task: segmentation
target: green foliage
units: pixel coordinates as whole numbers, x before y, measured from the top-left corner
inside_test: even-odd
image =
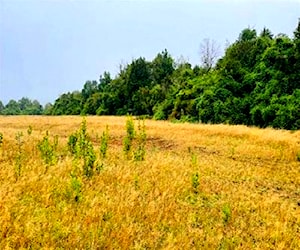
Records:
[[[96,155],[92,144],[91,141],[88,141],[85,145],[86,149],[85,147],[83,158],[84,163],[83,166],[83,171],[85,176],[89,178],[93,177],[95,164],[96,159]]]
[[[229,205],[227,204],[225,204],[222,209],[222,214],[223,222],[226,226],[228,224],[232,216],[231,209]]]
[[[79,91],[75,91],[71,93],[69,92],[60,96],[55,102],[51,109],[51,114],[54,115],[78,115],[81,113],[82,107],[82,95]]]
[[[85,101],[82,112],[81,113],[85,115],[86,114],[96,115],[98,108],[101,105],[102,97],[101,93],[97,92],[98,93],[94,93]]]
[[[138,124],[138,128],[136,132],[132,116],[128,116],[126,122],[126,135],[123,141],[123,151],[125,155],[125,156],[128,160],[132,158],[133,155],[135,161],[143,161],[145,158],[146,151],[145,149],[147,137],[145,123],[143,119],[139,119]]]
[[[76,144],[76,156],[79,158],[84,158],[86,155],[88,147],[89,142],[89,138],[87,132],[87,127],[86,120],[87,119],[83,118],[79,131],[77,131],[77,134],[78,138]]]
[[[30,124],[27,130],[27,134],[30,136],[32,133],[33,129],[31,125]]]
[[[146,151],[145,150],[146,142],[147,138],[145,124],[144,120],[142,120],[142,124],[140,119],[138,124],[137,139],[137,148],[134,152],[134,159],[137,161],[143,161],[145,158]]]
[[[87,127],[86,120],[84,117],[83,119],[79,130],[69,136],[68,143],[68,148],[71,154],[74,155],[76,160],[82,160],[82,165],[83,173],[86,177],[90,178],[93,176],[95,168],[96,158],[96,154],[93,145],[89,136],[87,133]]]
[[[198,190],[200,185],[199,173],[197,172],[193,174],[191,180],[193,192],[196,194],[200,191]]]
[[[2,103],[1,101],[2,107],[0,104],[0,114],[7,115],[41,115],[43,112],[43,108],[37,100],[33,100],[33,101],[28,98],[22,97],[19,101],[11,100],[8,103],[4,108]]]
[[[100,145],[100,155],[102,159],[105,159],[107,154],[108,145],[109,137],[109,131],[108,126],[106,126],[106,130],[102,133]]]
[[[3,112],[4,108],[4,106],[1,100],[0,101],[0,116]]]
[[[140,188],[140,182],[139,177],[136,173],[134,176],[134,184],[135,190],[139,190]]]
[[[247,28],[245,29],[241,32],[241,33],[239,37],[239,41],[243,42],[248,41],[255,40],[256,38],[256,30],[248,28]]]
[[[80,203],[78,202],[82,201],[82,183],[80,179],[74,174],[71,174],[71,176],[70,187],[68,188],[66,193],[67,197],[67,198],[76,203]]]
[[[87,133],[87,127],[86,120],[87,119],[83,118],[80,129],[77,133],[78,134],[78,138],[76,144],[76,155],[78,158],[83,159],[83,174],[88,178],[92,177],[93,173],[94,164],[96,160],[96,157],[94,149],[89,137]]]
[[[168,118],[172,111],[173,105],[173,101],[171,99],[167,99],[161,103],[153,108],[155,112],[153,118],[156,120],[164,120],[168,119]]]
[[[19,115],[21,114],[21,110],[19,105],[17,101],[13,100],[10,100],[5,107],[2,112],[2,114],[7,115]]]
[[[40,152],[41,156],[43,160],[46,165],[46,173],[48,170],[49,166],[55,165],[56,164],[58,159],[56,151],[57,151],[58,141],[58,136],[56,136],[53,138],[53,142],[50,141],[48,131],[46,131],[46,135],[43,138],[38,144],[38,148]]]
[[[175,69],[174,66],[174,60],[170,55],[166,49],[165,50],[158,54],[154,59],[151,64],[152,64],[152,76],[155,82],[156,83],[160,84],[161,82],[166,81],[167,78],[171,76]]]
[[[75,133],[73,133],[69,136],[68,143],[68,148],[71,154],[74,155],[76,154],[76,146],[78,139],[78,135],[76,131]]]
[[[102,218],[103,221],[106,222],[110,220],[113,216],[113,213],[110,211],[106,212],[104,212]]]
[[[126,122],[126,135],[123,141],[123,150],[125,155],[127,159],[131,159],[132,150],[132,146],[134,138],[135,138],[135,131],[134,124],[132,116],[128,116]]]
[[[130,155],[132,143],[132,141],[130,141],[128,137],[125,137],[123,141],[123,150],[127,159],[130,159]]]
[[[91,96],[95,93],[96,93],[98,88],[98,84],[97,81],[86,81],[82,90],[81,93],[83,100],[85,101]]]
[[[228,46],[223,57],[219,59],[214,67],[209,54],[203,56],[209,60],[201,66],[196,65],[193,69],[190,63],[183,60],[176,63],[167,50],[161,51],[151,62],[142,57],[132,60],[130,64],[120,66],[120,71],[113,80],[107,71],[100,77],[99,81],[86,81],[81,91],[76,91],[63,94],[52,104],[46,104],[43,114],[52,115],[76,115],[80,114],[103,115],[147,115],[157,120],[177,120],[192,122],[242,124],[263,127],[271,126],[277,128],[296,130],[300,128],[299,108],[300,59],[300,24],[299,20],[292,39],[283,34],[275,36],[265,27],[259,34],[255,29],[247,28],[241,31],[236,41]],[[42,114],[43,110],[37,101],[32,101],[27,98],[23,98],[18,101],[11,100],[5,107],[0,102],[0,114]],[[128,148],[123,151],[130,151],[131,145],[131,138],[124,138],[124,144]],[[209,42],[205,45],[209,46]]]
[[[53,105],[50,103],[48,103],[44,106],[43,115],[51,115],[52,113]]]

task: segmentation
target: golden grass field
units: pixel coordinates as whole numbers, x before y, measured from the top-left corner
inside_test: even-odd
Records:
[[[99,138],[108,124],[110,139],[108,145],[107,158],[102,161],[103,169],[89,178],[77,172],[81,199],[74,198],[71,173],[74,168],[80,169],[81,161],[75,161],[68,151],[67,143],[69,135],[80,128],[83,117],[0,116],[0,131],[3,135],[3,142],[0,148],[0,249],[172,249],[300,249],[300,131],[295,132],[280,130],[252,128],[244,126],[185,124],[145,120],[147,139],[145,161],[126,160],[123,151],[123,139],[126,134],[126,117],[86,117],[87,129],[92,141],[99,161]],[[49,167],[47,173],[37,146],[45,135],[48,130],[51,142],[54,136],[58,135],[57,164]],[[24,133],[19,146],[15,136],[20,132]],[[16,166],[19,162],[21,168],[20,177],[16,178]],[[32,134],[28,133],[29,125],[32,129]]]

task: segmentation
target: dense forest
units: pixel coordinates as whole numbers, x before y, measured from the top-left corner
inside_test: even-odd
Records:
[[[44,108],[36,101],[32,101],[25,97],[18,101],[11,100],[5,107],[0,100],[0,114],[6,115],[10,114],[83,115],[144,115],[158,119],[165,119],[207,123],[219,123],[252,125],[262,127],[268,126],[293,130],[300,129],[300,18],[292,38],[283,34],[273,35],[269,29],[265,28],[259,33],[254,29],[247,28],[242,31],[235,42],[227,47],[223,57],[216,62],[212,45],[208,39],[201,54],[202,64],[194,66],[185,61],[176,62],[166,49],[158,54],[151,62],[142,57],[133,60],[130,64],[120,67],[119,73],[112,79],[110,72],[104,72],[100,77],[99,81],[86,81],[81,91],[68,92],[63,94],[52,104],[47,104]]]

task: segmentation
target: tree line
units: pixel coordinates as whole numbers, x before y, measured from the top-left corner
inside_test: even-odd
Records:
[[[146,115],[155,119],[170,119],[194,122],[213,123],[242,124],[263,127],[269,126],[293,130],[300,129],[300,18],[292,38],[284,34],[273,35],[269,29],[265,28],[258,34],[255,29],[247,28],[241,31],[236,41],[226,48],[224,56],[214,64],[213,61],[214,51],[210,48],[207,39],[202,57],[202,65],[192,66],[188,61],[176,62],[166,50],[160,52],[151,62],[141,57],[124,66],[120,66],[119,72],[113,79],[109,72],[104,72],[98,81],[86,81],[81,91],[75,91],[62,94],[53,104],[47,104],[46,108],[36,109],[33,101],[30,109],[21,109],[21,101],[17,102],[10,101],[4,108],[0,102],[0,113],[5,114],[27,113],[32,110],[35,114],[58,115]]]
[[[11,100],[4,106],[2,102],[1,100],[0,102],[0,115],[42,115],[45,109],[43,107],[37,100],[31,100],[28,98],[24,97],[17,101],[15,100]]]

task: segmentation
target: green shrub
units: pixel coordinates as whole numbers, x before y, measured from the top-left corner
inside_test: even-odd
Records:
[[[232,215],[231,214],[231,209],[229,205],[227,204],[225,204],[222,209],[223,218],[223,222],[225,225],[229,223],[228,222],[230,221]]]
[[[145,159],[145,155],[146,151],[145,150],[146,141],[147,137],[146,132],[144,120],[142,121],[142,125],[140,119],[138,125],[137,142],[137,148],[134,153],[134,159],[137,161],[142,161]]]
[[[135,131],[134,124],[133,120],[131,116],[129,116],[127,117],[126,126],[126,135],[123,141],[123,150],[125,155],[127,159],[131,159],[132,149],[133,139],[134,141],[135,135]]]
[[[71,178],[70,185],[67,189],[66,191],[66,195],[68,199],[76,203],[79,203],[82,199],[82,183],[80,179],[74,174],[71,174]]]
[[[198,172],[197,172],[193,174],[191,179],[193,192],[197,194],[198,193],[199,185],[200,185],[199,174]]]
[[[83,162],[83,174],[87,177],[89,178],[93,176],[96,159],[96,156],[94,148],[89,136],[87,133],[87,127],[85,118],[82,119],[81,125],[79,130],[69,136],[68,145],[69,150],[75,157],[75,159],[84,161]]]
[[[31,125],[30,124],[27,130],[27,134],[30,136],[32,133],[33,129]]]
[[[77,132],[75,133],[74,133],[69,136],[68,143],[68,148],[71,154],[74,155],[76,154],[76,145],[78,140],[78,136]]]
[[[94,167],[96,159],[96,155],[92,144],[89,140],[85,145],[86,145],[86,149],[84,150],[83,161],[84,161],[83,166],[84,175],[89,178],[93,176],[94,171]]]
[[[50,142],[49,135],[48,131],[46,131],[46,135],[43,138],[38,144],[38,148],[40,152],[41,156],[43,160],[46,165],[46,173],[48,170],[49,166],[56,164],[58,159],[56,151],[57,151],[58,141],[58,136],[55,136],[52,143]]]
[[[100,148],[100,154],[102,159],[106,158],[108,146],[109,136],[109,131],[108,126],[106,126],[106,130],[103,133],[101,137]]]

